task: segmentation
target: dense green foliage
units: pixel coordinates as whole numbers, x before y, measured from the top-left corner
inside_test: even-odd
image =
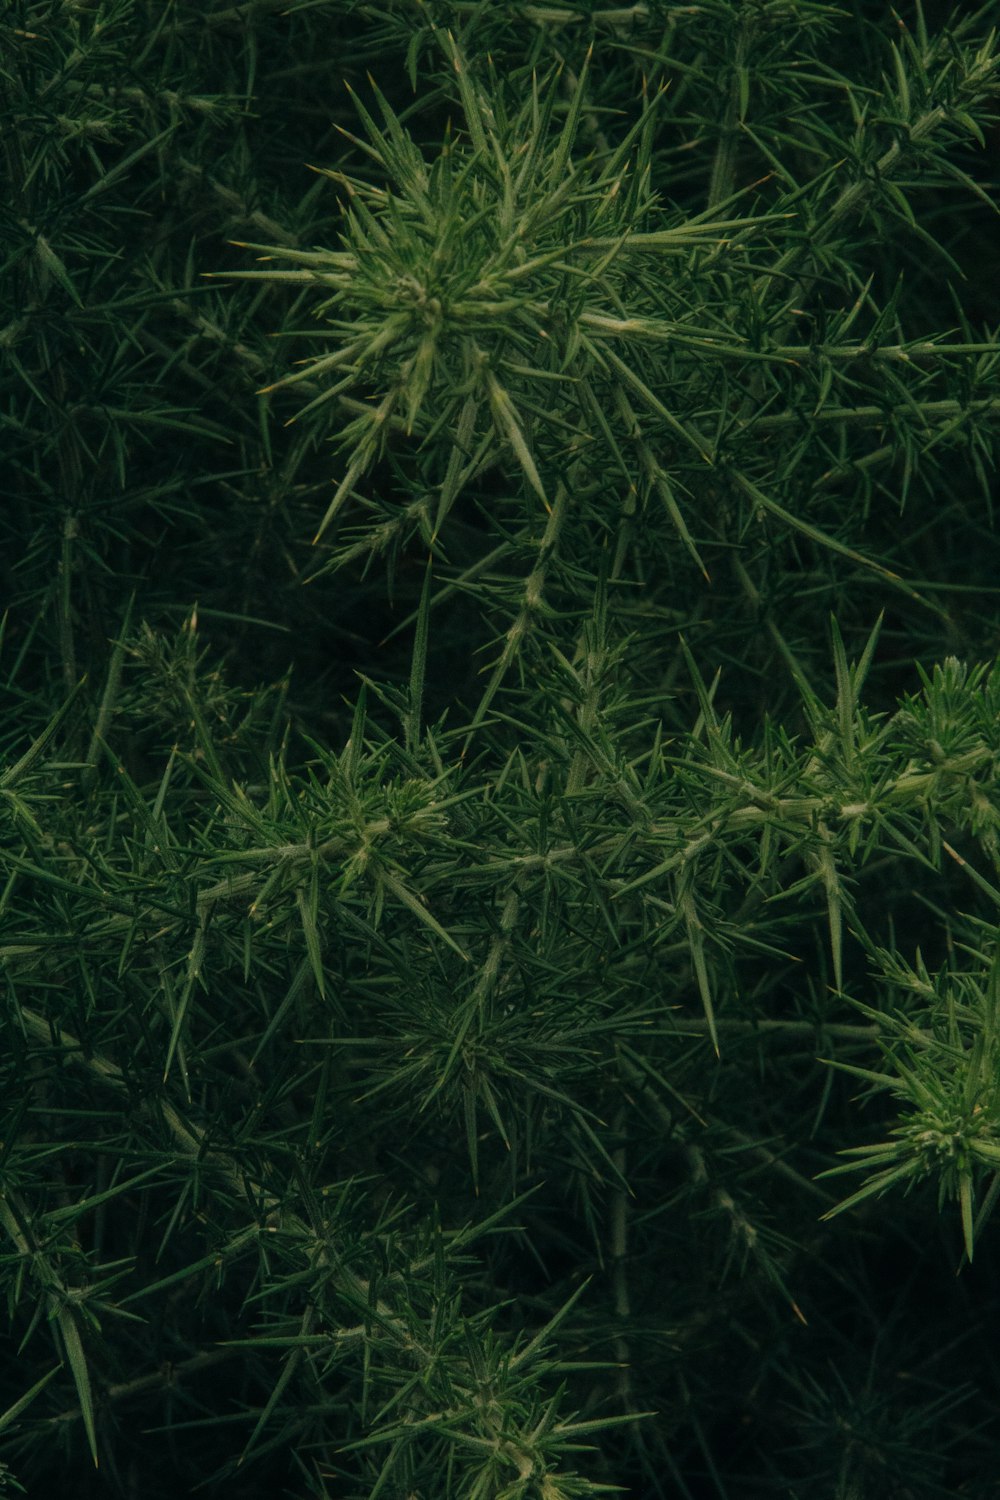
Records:
[[[398,0],[6,0],[0,8],[0,432],[3,441],[0,960],[2,964],[0,1491],[45,1496],[294,1495],[360,1500],[561,1500],[616,1490],[634,1498],[920,1500],[997,1494],[996,1199],[1000,1194],[1000,596],[993,511],[1000,388],[995,280],[1000,6],[729,0],[620,6]]]

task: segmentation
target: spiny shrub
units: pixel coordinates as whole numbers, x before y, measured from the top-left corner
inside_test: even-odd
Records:
[[[566,1500],[603,1493],[698,1500],[821,1494],[855,1500],[996,1494],[995,1203],[1000,1191],[1000,678],[993,502],[1000,389],[994,273],[999,9],[795,0],[491,5],[450,0],[9,0],[0,13],[0,418],[4,454],[0,930],[2,974],[0,1492],[78,1497],[220,1495],[416,1500]]]

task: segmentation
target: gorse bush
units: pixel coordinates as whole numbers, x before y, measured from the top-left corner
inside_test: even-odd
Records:
[[[736,0],[626,6],[286,1],[9,0],[0,13],[4,276],[0,280],[0,415],[4,456],[0,940],[5,1000],[0,1185],[6,1356],[0,1377],[0,1492],[81,1496],[270,1495],[396,1500],[565,1500],[609,1491],[637,1497],[984,1497],[996,1494],[995,1203],[1000,1193],[1000,668],[993,502],[1000,389],[994,273],[1000,9]]]

